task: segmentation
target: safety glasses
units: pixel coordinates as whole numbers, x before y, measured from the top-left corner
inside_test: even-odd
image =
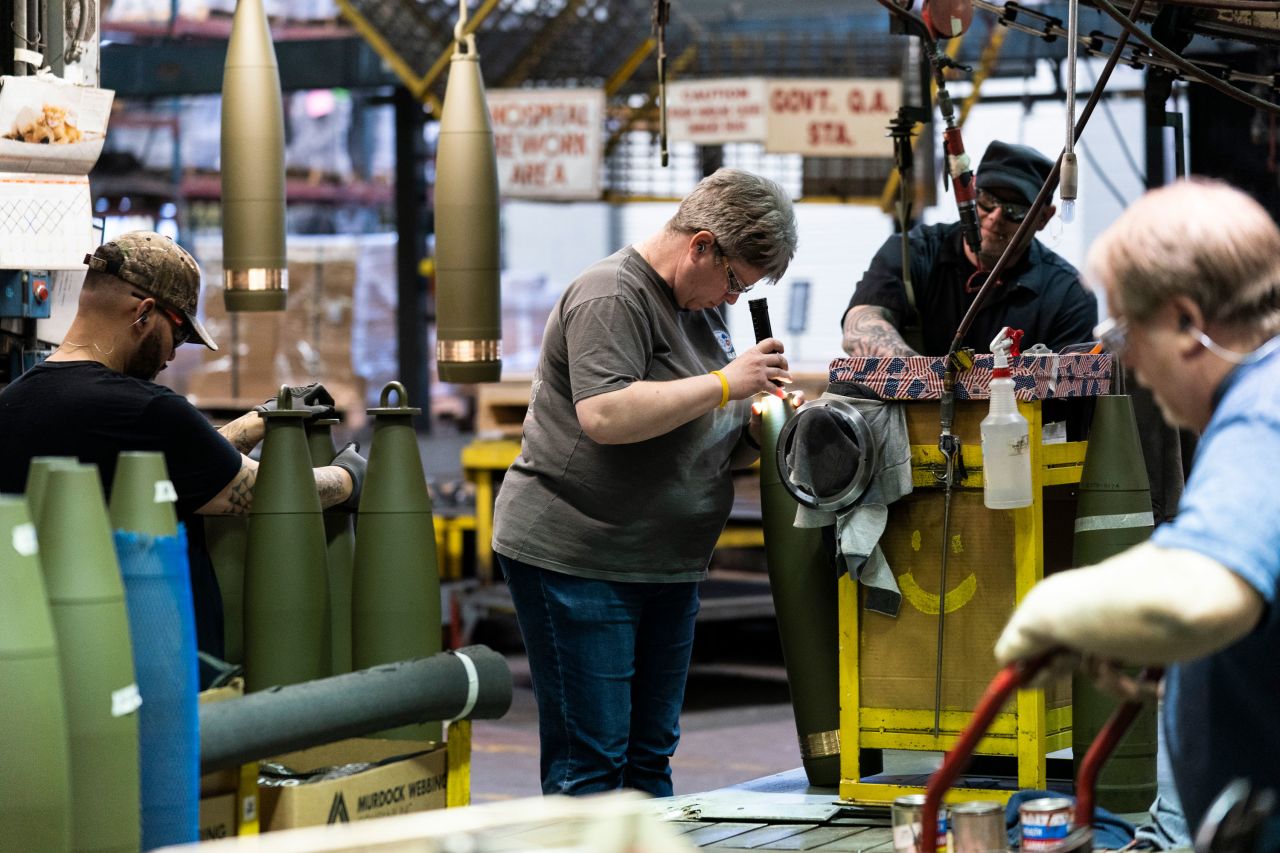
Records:
[[[990,214],[999,207],[1007,219],[1014,223],[1020,223],[1025,220],[1030,211],[1031,206],[1001,201],[989,193],[979,189],[976,198],[976,203],[979,209],[985,214]]]
[[[1128,328],[1126,320],[1109,317],[1095,326],[1093,333],[1094,338],[1100,342],[1104,350],[1118,357],[1122,355],[1127,345],[1127,334]]]

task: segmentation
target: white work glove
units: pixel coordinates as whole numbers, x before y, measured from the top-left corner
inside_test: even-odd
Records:
[[[1041,686],[1050,681],[1068,674],[1079,665],[1081,657],[1070,650],[1078,647],[1077,628],[1082,620],[1072,618],[1079,608],[1088,608],[1095,600],[1094,593],[1074,577],[1078,572],[1068,571],[1051,576],[1041,581],[1031,590],[1018,607],[996,642],[995,655],[1001,667],[1013,662],[1037,658],[1054,649],[1059,650],[1045,670],[1031,682],[1032,686]]]

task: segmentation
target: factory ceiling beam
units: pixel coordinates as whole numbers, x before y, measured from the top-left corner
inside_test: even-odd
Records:
[[[657,39],[650,36],[645,38],[618,68],[607,79],[604,88],[606,96],[610,97],[616,94],[634,74],[641,65],[657,47]]]
[[[556,15],[550,19],[530,41],[528,48],[514,61],[498,82],[499,87],[513,87],[526,81],[548,53],[558,48],[561,38],[578,17],[577,13],[585,0],[567,0]]]
[[[134,43],[104,41],[102,49],[102,86],[115,91],[119,98],[136,98],[220,94],[228,43],[222,40],[160,40]],[[374,88],[396,85],[397,79],[385,69],[382,59],[362,40],[355,38],[278,41],[275,45],[282,89],[286,91],[329,88]]]
[[[626,120],[610,136],[605,145],[605,156],[611,153],[623,136],[634,128],[641,115],[647,115],[657,107],[658,87],[655,83],[648,91],[644,104],[636,108],[629,110]],[[668,83],[693,64],[697,56],[697,44],[691,44],[674,60],[668,71]]]

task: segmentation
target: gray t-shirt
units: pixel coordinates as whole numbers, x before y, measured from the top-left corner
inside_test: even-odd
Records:
[[[521,453],[504,478],[496,503],[493,548],[503,556],[579,577],[636,582],[676,582],[704,580],[714,545],[728,517],[733,498],[729,459],[751,415],[747,401],[731,402],[661,436],[626,445],[598,445],[582,431],[574,404],[591,396],[624,389],[637,380],[666,381],[704,374],[724,366],[736,356],[721,310],[680,310],[670,288],[634,248],[628,247],[588,268],[562,295],[548,320],[524,429]]]

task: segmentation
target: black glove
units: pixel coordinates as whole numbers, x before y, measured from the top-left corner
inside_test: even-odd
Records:
[[[367,460],[359,454],[360,445],[357,441],[348,442],[335,456],[329,464],[342,468],[350,475],[353,485],[351,495],[338,507],[352,511],[357,511],[367,468]]]
[[[334,399],[321,383],[312,383],[307,385],[290,387],[289,391],[293,410],[306,411],[311,413],[311,420],[335,417]],[[274,396],[253,408],[255,412],[272,412],[278,409],[278,397]]]

